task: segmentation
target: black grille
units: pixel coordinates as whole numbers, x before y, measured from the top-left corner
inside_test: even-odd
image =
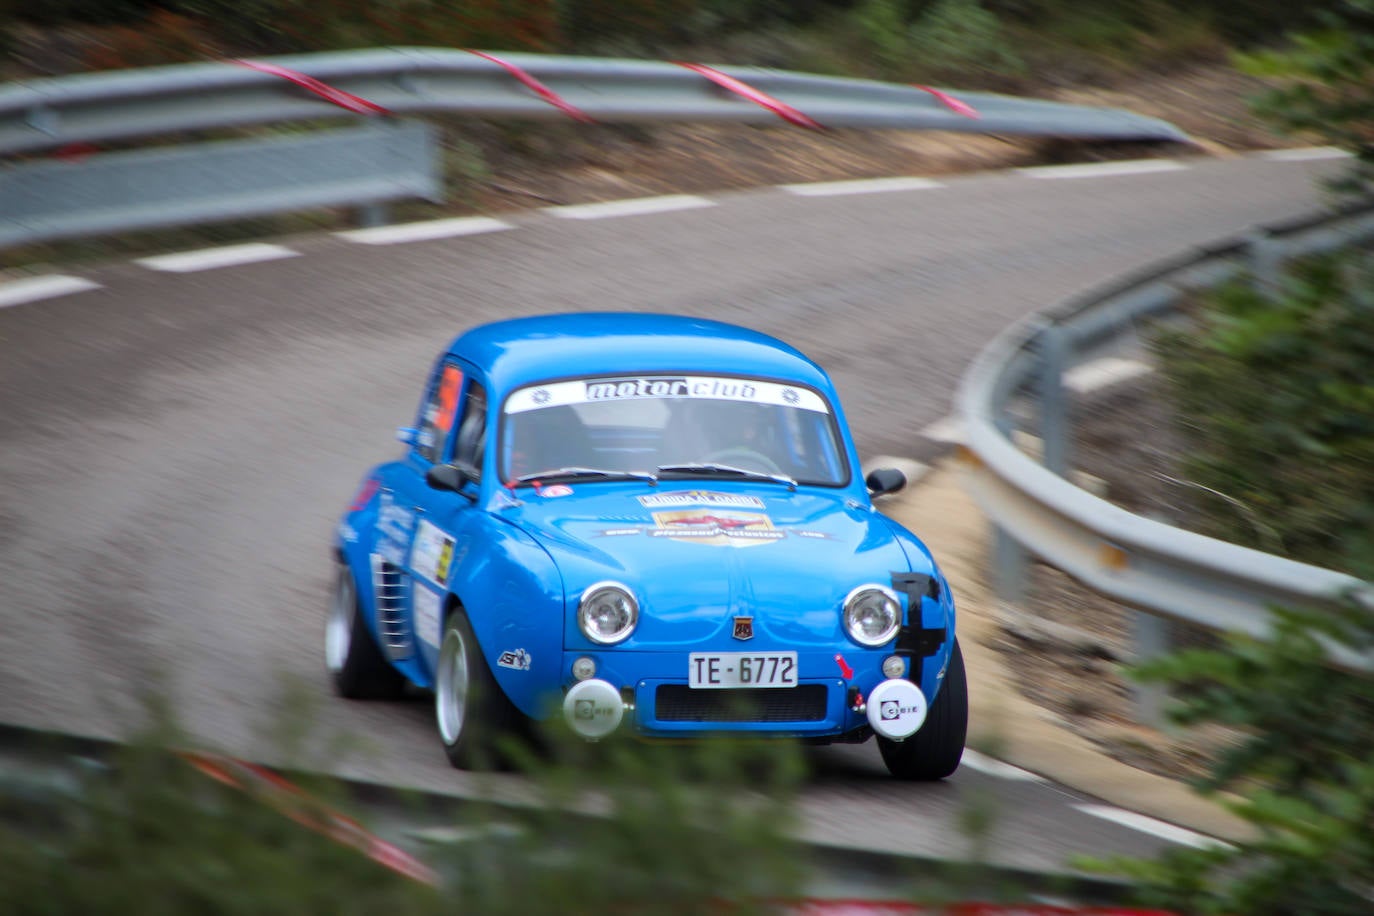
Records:
[[[710,722],[765,722],[770,723],[820,721],[826,717],[827,687],[822,684],[808,684],[790,688],[694,689],[684,685],[661,685],[657,687],[655,697],[655,716],[660,721]]]

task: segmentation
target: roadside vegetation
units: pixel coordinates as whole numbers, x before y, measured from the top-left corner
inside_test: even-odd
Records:
[[[642,57],[682,57],[899,80],[959,79],[962,84],[1009,85],[1105,77],[1135,68],[1162,68],[1199,58],[1216,59],[1229,48],[1262,45],[1293,29],[1311,26],[1339,0],[1297,4],[1273,0],[1095,0],[1086,4],[1060,0],[477,0],[461,3],[437,0],[52,0],[39,4],[0,0],[0,28],[12,69],[47,72],[141,66],[234,55],[306,52],[386,45],[422,45]]]
[[[1196,522],[1212,535],[1374,581],[1374,289],[1374,245],[1366,244],[1292,265],[1271,289],[1252,278],[1199,297],[1189,329],[1166,334],[1156,347],[1188,446],[1186,476],[1219,497],[1200,504]],[[1234,635],[1211,647],[1189,649],[1141,666],[1139,677],[1168,686],[1176,699],[1171,715],[1179,725],[1217,724],[1231,729],[1236,740],[1217,755],[1196,787],[1204,793],[1230,792],[1228,806],[1254,829],[1248,839],[1233,845],[1173,851],[1154,861],[1116,861],[1106,866],[1139,881],[1143,902],[1190,914],[1354,916],[1374,911],[1374,703],[1369,673],[1338,669],[1330,659],[1333,645],[1374,660],[1374,597],[1368,588],[1333,611],[1274,609],[1275,637],[1267,642]],[[1370,203],[1374,174],[1374,2],[1346,0],[1287,48],[1242,56],[1240,64],[1279,81],[1259,108],[1283,127],[1357,154],[1353,165],[1332,187],[1337,203]]]

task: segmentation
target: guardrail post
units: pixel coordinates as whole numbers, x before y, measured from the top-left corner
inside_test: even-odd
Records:
[[[389,221],[389,208],[383,203],[371,203],[359,207],[356,212],[355,221],[360,228],[374,228],[387,225]]]
[[[1254,285],[1257,290],[1268,295],[1274,295],[1279,291],[1281,274],[1284,260],[1284,250],[1282,244],[1262,228],[1256,228],[1246,235],[1248,258]]]
[[[1066,476],[1068,469],[1068,406],[1063,380],[1067,360],[1068,344],[1065,331],[1056,325],[1050,325],[1042,330],[1039,336],[1040,352],[1039,382],[1041,399],[1040,422],[1044,466],[1058,476]]]
[[[1138,664],[1158,657],[1171,650],[1171,620],[1143,611],[1133,611],[1132,615],[1133,663]],[[1137,719],[1141,724],[1155,728],[1162,728],[1166,723],[1164,711],[1168,698],[1168,691],[1163,685],[1136,682],[1132,689]]]

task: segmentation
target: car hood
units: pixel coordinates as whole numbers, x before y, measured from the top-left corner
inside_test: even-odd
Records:
[[[545,547],[560,566],[570,612],[586,586],[609,579],[630,586],[641,605],[641,622],[625,648],[672,649],[720,638],[731,644],[736,617],[750,617],[755,637],[749,647],[832,645],[843,639],[838,612],[847,593],[863,583],[889,585],[893,571],[929,571],[927,557],[908,557],[885,518],[839,491],[792,490],[772,485],[718,491],[687,487],[627,487],[604,485],[581,486],[563,496],[532,495],[506,515]],[[566,644],[581,644],[575,622],[565,621]],[[567,488],[546,488],[546,492],[564,493]]]

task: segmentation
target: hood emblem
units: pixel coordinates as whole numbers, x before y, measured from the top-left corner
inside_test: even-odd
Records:
[[[753,621],[753,617],[749,616],[734,616],[733,636],[735,639],[746,640],[753,638],[754,634]]]

